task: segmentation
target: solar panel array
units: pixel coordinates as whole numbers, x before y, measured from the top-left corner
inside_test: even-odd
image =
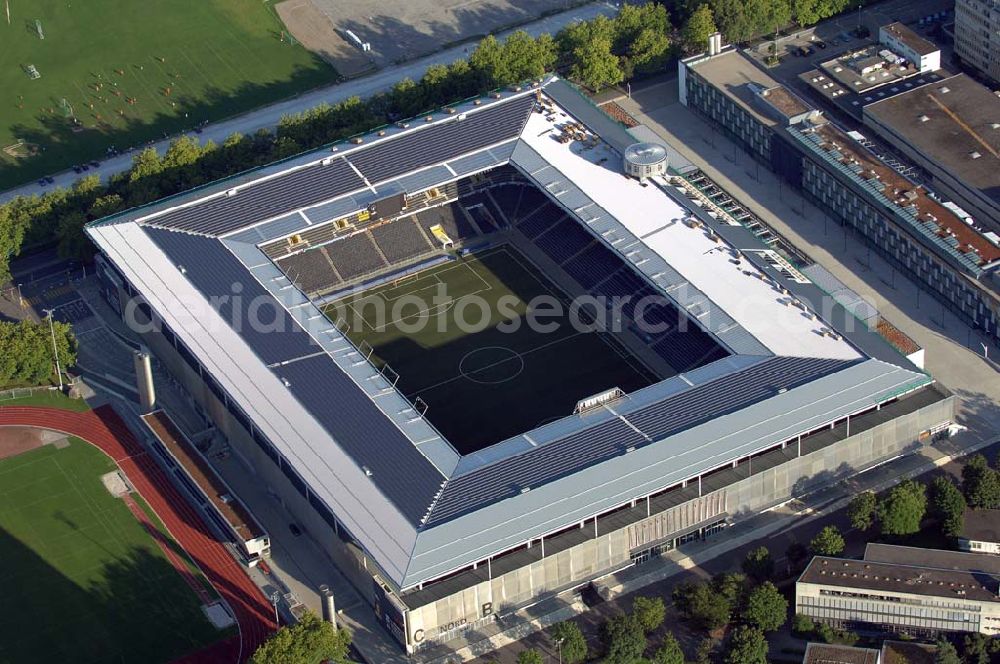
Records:
[[[232,197],[224,194],[202,202],[168,212],[144,222],[148,225],[209,235],[222,235],[302,207],[318,203],[364,187],[364,182],[343,159],[339,158],[328,164],[316,164],[240,188]]]
[[[366,468],[381,491],[414,524],[418,524],[445,479],[393,423],[381,413],[373,401],[325,354],[292,363],[275,370],[290,383],[289,389],[298,400],[356,463]]]
[[[305,357],[274,369],[275,374],[289,381],[291,392],[355,462],[370,469],[383,493],[415,524],[419,522],[444,478],[354,381],[326,354],[316,355],[322,350],[231,253],[217,239],[146,227],[146,232],[171,260],[184,267],[184,275],[207,299],[218,298],[220,314],[231,324],[266,365]],[[266,311],[276,310],[280,318],[271,329],[258,329],[248,323],[251,304]],[[234,293],[234,284],[240,284],[240,297],[219,298]],[[260,302],[274,302],[274,307],[260,307]]]
[[[433,163],[442,162],[519,135],[535,102],[534,96],[528,95],[475,112],[469,112],[465,119],[455,119],[403,134],[391,140],[375,144],[368,148],[346,155],[352,164],[373,184],[394,178]]]
[[[454,119],[404,133],[356,150],[327,164],[318,163],[237,189],[233,195],[222,194],[195,204],[169,211],[144,222],[149,225],[207,235],[223,235],[293,210],[317,204],[363,188],[367,185],[346,160],[351,161],[371,183],[382,182],[420,169],[431,163],[444,162],[518,136],[534,103],[534,96],[526,95],[470,112],[464,120]],[[488,154],[469,157],[468,168],[488,166],[496,160]]]
[[[245,267],[219,240],[180,232],[146,227],[145,232],[178,268],[183,267],[185,277],[211,302],[217,302],[217,310],[222,317],[246,342],[266,365],[315,353],[320,349],[261,284],[249,274]],[[250,324],[252,309],[254,318],[260,325]]]
[[[647,445],[647,440],[622,420],[611,420],[507,459],[480,468],[449,480],[426,525],[434,526],[464,514],[516,495],[525,487],[537,487],[624,453],[627,447]],[[702,384],[626,415],[628,422],[656,441],[743,408],[775,394],[779,388],[792,388],[848,366],[851,362],[827,359],[774,357],[734,374]]]

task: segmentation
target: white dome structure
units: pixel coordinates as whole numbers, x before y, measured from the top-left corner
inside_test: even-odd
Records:
[[[642,142],[631,145],[625,150],[624,159],[624,168],[627,175],[643,180],[649,177],[666,175],[668,163],[667,149],[662,145],[650,142]]]

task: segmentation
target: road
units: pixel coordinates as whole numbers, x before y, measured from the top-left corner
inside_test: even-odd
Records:
[[[430,65],[447,64],[468,56],[471,44],[457,46],[360,78],[322,88],[204,127],[199,135],[190,133],[204,141],[210,140],[220,143],[234,133],[251,134],[262,128],[270,129],[276,126],[282,117],[325,103],[334,104],[353,96],[365,98],[390,89],[403,78],[419,79]],[[70,170],[52,175],[55,183],[44,187],[34,182],[0,193],[0,204],[18,195],[40,194],[55,187],[71,187],[76,180],[84,175],[99,175],[103,182],[113,175],[131,168],[133,153],[126,153],[105,161],[81,175]],[[592,19],[599,15],[613,16],[618,10],[609,3],[593,3],[541,19],[519,27],[534,36],[544,33],[554,34],[570,23]],[[152,144],[162,155],[175,136]],[[509,34],[512,30],[499,35]]]

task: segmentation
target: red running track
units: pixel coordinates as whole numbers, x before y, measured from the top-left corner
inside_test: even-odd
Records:
[[[80,413],[51,408],[27,407],[0,407],[0,426],[28,426],[54,430],[80,438],[96,446],[114,460],[140,494],[164,523],[169,531],[202,571],[231,608],[239,625],[240,636],[223,641],[180,659],[186,664],[246,661],[276,627],[270,603],[233,558],[225,546],[216,539],[201,517],[176,488],[158,464],[150,457],[112,407],[103,406],[92,411]]]

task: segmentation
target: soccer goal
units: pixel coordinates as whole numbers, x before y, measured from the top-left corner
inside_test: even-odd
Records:
[[[44,40],[44,34],[41,21],[37,18],[34,23],[35,23],[35,28],[37,35],[39,39]]]

